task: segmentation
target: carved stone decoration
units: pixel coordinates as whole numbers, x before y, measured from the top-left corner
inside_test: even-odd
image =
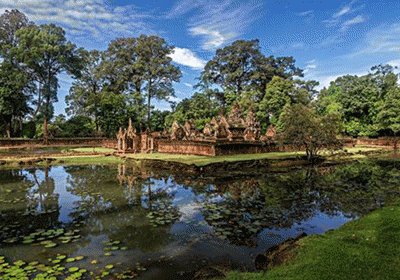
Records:
[[[276,130],[275,126],[271,125],[269,126],[268,126],[267,130],[264,136],[261,137],[261,140],[264,142],[274,141],[276,137]]]
[[[234,127],[245,127],[246,125],[246,123],[243,118],[243,114],[239,104],[234,104],[228,116],[227,120],[230,125]]]
[[[213,136],[213,130],[210,124],[208,123],[207,123],[204,128],[203,130],[203,134],[205,137],[209,137]]]
[[[246,118],[246,129],[244,132],[244,139],[247,141],[254,141],[259,140],[260,134],[260,124],[261,123],[257,122],[256,117],[253,111],[249,111],[249,112]]]
[[[171,140],[184,140],[186,137],[186,133],[184,129],[175,121],[174,122],[172,126],[171,136]]]
[[[271,125],[267,128],[267,130],[265,136],[270,139],[273,140],[276,138],[276,130],[275,126]]]

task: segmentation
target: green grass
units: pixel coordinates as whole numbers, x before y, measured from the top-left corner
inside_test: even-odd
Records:
[[[294,249],[295,257],[286,264],[276,267],[264,273],[248,273],[232,272],[228,274],[227,279],[233,280],[246,279],[252,280],[265,279],[269,280],[278,279],[294,279],[309,280],[316,279],[320,280],[327,279],[400,279],[400,205],[396,205],[377,210],[358,220],[349,223],[338,229],[322,235],[306,237],[298,242],[300,246]]]
[[[67,150],[73,152],[88,153],[92,152],[99,153],[112,153],[116,151],[115,149],[99,147],[84,147],[80,148],[69,149]]]
[[[56,164],[71,165],[75,165],[96,164],[108,164],[123,163],[125,160],[121,158],[112,156],[107,157],[101,156],[78,156],[74,157],[56,157],[55,165]]]
[[[126,154],[127,158],[139,160],[145,159],[154,160],[160,160],[178,162],[186,164],[194,164],[198,166],[202,166],[213,163],[222,162],[231,162],[251,160],[270,159],[292,159],[298,156],[304,155],[304,152],[270,152],[272,153],[248,154],[229,155],[219,156],[202,156],[190,155],[168,154],[157,153],[147,154]]]

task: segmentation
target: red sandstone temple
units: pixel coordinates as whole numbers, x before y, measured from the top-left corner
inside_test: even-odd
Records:
[[[222,115],[217,118],[213,118],[210,123],[206,124],[202,132],[197,130],[192,121],[186,121],[183,126],[174,121],[170,132],[154,133],[147,131],[138,134],[130,121],[127,129],[120,129],[117,135],[118,145],[118,152],[145,153],[157,152],[164,153],[185,154],[198,155],[215,156],[219,155],[253,153],[276,151],[280,149],[274,140],[277,132],[273,126],[268,127],[266,135],[261,136],[260,123],[256,121],[254,113],[250,111],[245,118],[239,106],[235,106],[227,117]]]

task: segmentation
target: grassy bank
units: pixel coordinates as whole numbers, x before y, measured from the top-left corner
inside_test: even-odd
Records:
[[[181,163],[191,165],[203,166],[214,163],[227,162],[233,162],[255,160],[291,160],[305,155],[305,152],[276,152],[256,154],[244,154],[220,156],[213,157],[209,156],[186,155],[153,153],[149,154],[122,154],[109,156],[115,152],[115,149],[96,147],[57,147],[55,148],[49,147],[41,149],[22,149],[18,153],[18,149],[4,150],[0,150],[0,161],[5,161],[7,165],[17,165],[22,161],[34,160],[40,158],[55,158],[54,164],[62,163],[65,164],[96,164],[122,162],[126,159],[139,160],[160,160]],[[347,148],[342,151],[333,153],[327,152],[322,154],[329,160],[356,159],[365,158],[367,153],[378,153],[383,150],[378,147],[355,147],[353,148]]]
[[[264,273],[247,273],[231,272],[226,279],[236,280],[243,279],[255,280],[262,279],[299,279],[303,280],[314,279],[400,279],[400,204],[377,210],[358,220],[349,223],[338,229],[322,235],[305,237],[299,241],[299,246],[292,249],[294,257],[285,264],[271,269]]]

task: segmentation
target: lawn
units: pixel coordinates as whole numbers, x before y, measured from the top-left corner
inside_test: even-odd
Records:
[[[252,154],[245,154],[217,156],[203,156],[189,155],[167,154],[158,153],[146,154],[126,154],[127,158],[139,160],[145,159],[154,160],[160,160],[178,162],[186,164],[194,164],[198,166],[202,166],[213,163],[220,162],[231,162],[251,160],[272,159],[292,159],[305,154],[302,152],[270,152],[272,153]]]
[[[309,236],[300,240],[299,245],[294,251],[295,257],[283,265],[274,268],[264,273],[248,273],[232,272],[228,274],[227,279],[233,280],[246,279],[252,280],[265,279],[299,279],[303,280],[340,279],[400,279],[400,204],[377,210],[358,220],[349,223],[338,229],[322,235]]]

